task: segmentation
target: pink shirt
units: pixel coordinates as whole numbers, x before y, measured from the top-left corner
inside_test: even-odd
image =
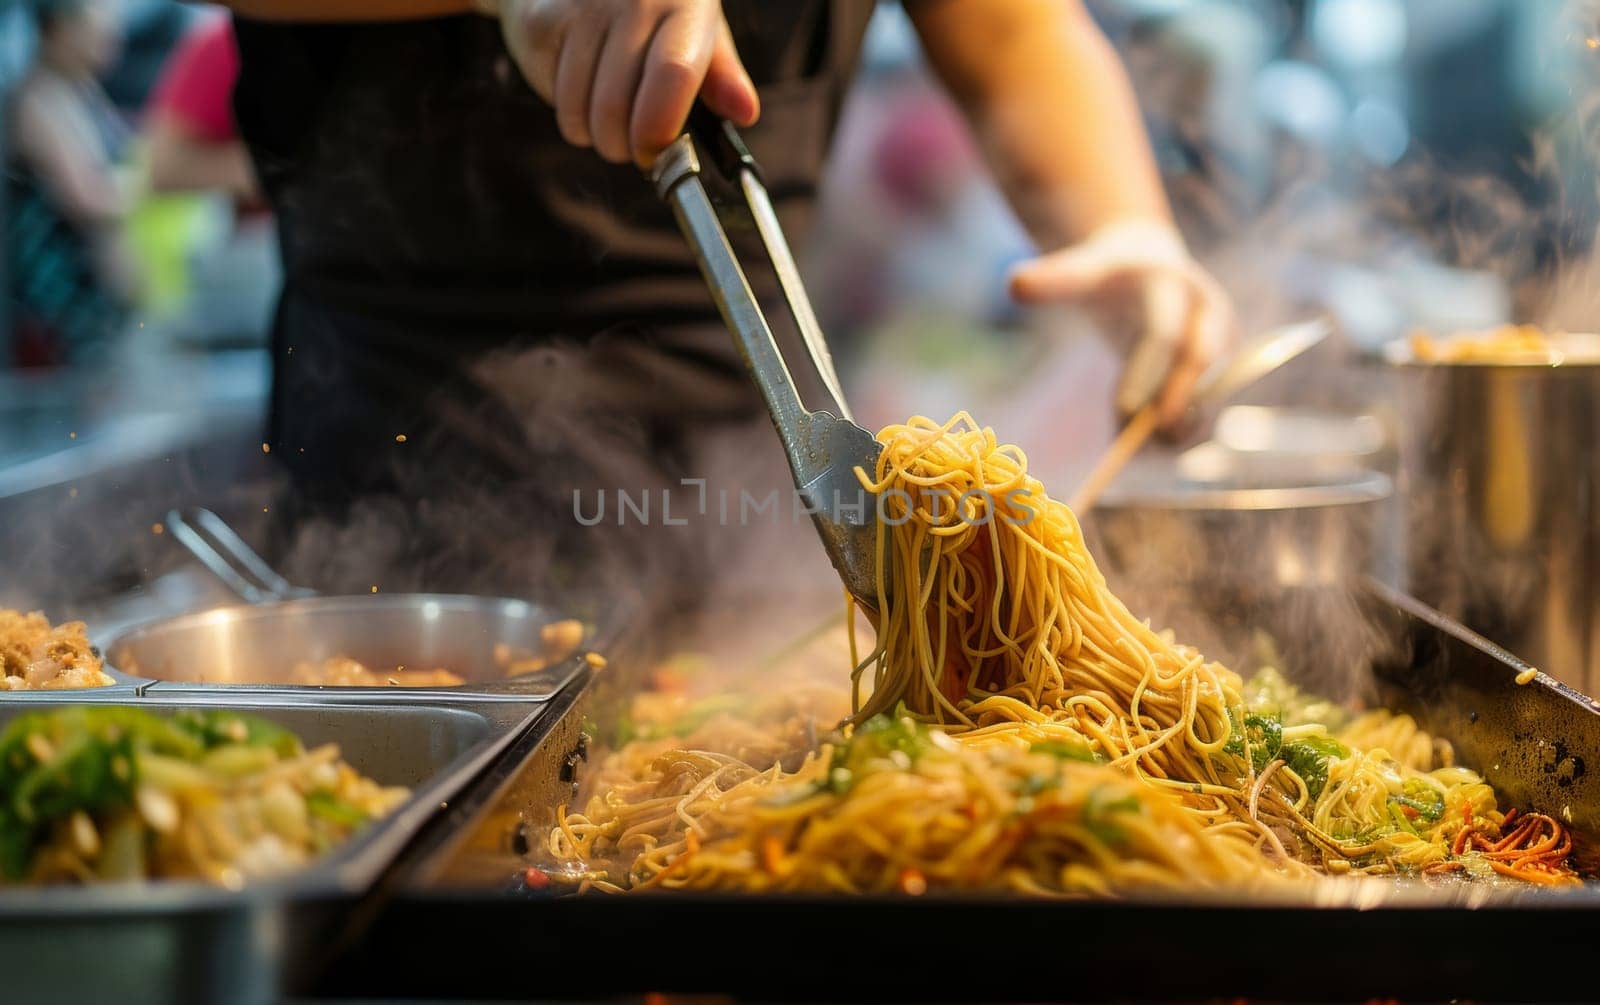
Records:
[[[193,137],[218,143],[236,140],[238,133],[232,109],[232,94],[239,71],[239,60],[230,18],[224,16],[210,19],[188,32],[168,61],[150,98],[147,114],[164,114],[184,126]]]

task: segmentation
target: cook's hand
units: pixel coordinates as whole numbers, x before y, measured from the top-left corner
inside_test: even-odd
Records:
[[[695,98],[701,98],[712,112],[741,126],[753,125],[759,114],[758,94],[738,55],[719,0],[475,0],[482,11],[499,16],[508,49],[532,88],[555,108],[561,134],[574,145],[593,148],[609,162],[624,163],[631,159],[644,168],[681,134]]]
[[[1162,423],[1169,430],[1181,424],[1199,377],[1234,343],[1236,332],[1230,299],[1217,282],[1189,255],[1181,235],[1172,227],[1151,221],[1130,221],[1106,225],[1082,242],[1024,263],[1013,272],[1010,283],[1013,296],[1022,304],[1083,300],[1115,319],[1111,325],[1127,360],[1116,396],[1117,410],[1128,416],[1154,400]]]

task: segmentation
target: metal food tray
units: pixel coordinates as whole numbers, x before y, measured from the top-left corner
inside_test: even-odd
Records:
[[[206,509],[169,511],[164,521],[171,537],[243,603],[216,607],[136,625],[102,641],[108,667],[121,681],[153,693],[209,692],[220,687],[243,694],[285,693],[363,702],[538,700],[550,698],[584,668],[586,651],[611,651],[637,627],[644,599],[636,590],[609,589],[582,602],[576,592],[563,595],[561,612],[524,599],[439,593],[322,595],[286,580],[221,518]],[[447,669],[464,678],[462,685],[372,687],[291,683],[295,664],[343,657],[373,668]],[[510,676],[501,654],[545,661],[543,628],[569,618],[586,625],[575,652]]]
[[[0,974],[4,975],[6,1001],[151,1001],[254,1002],[274,1000],[279,986],[303,981],[359,922],[357,907],[408,843],[430,826],[473,807],[468,783],[545,716],[545,702],[454,702],[333,700],[253,688],[247,695],[233,689],[131,695],[107,690],[24,694],[23,701],[0,700],[0,726],[19,713],[76,705],[117,703],[162,713],[193,707],[222,708],[263,715],[297,733],[309,746],[336,741],[349,764],[382,783],[408,785],[413,793],[399,808],[302,870],[229,891],[197,881],[178,880],[79,887],[0,887]]]
[[[537,654],[541,646],[540,629],[567,617],[523,600],[439,594],[302,598],[213,608],[135,627],[103,643],[107,669],[123,686],[155,693],[210,693],[222,688],[245,695],[275,693],[311,695],[335,701],[351,698],[364,702],[539,700],[553,695],[583,668],[585,651],[610,647],[616,627],[604,625],[572,654],[535,671],[509,676],[497,668],[491,652],[500,644]],[[460,685],[375,687],[306,685],[253,682],[284,677],[295,662],[314,662],[345,656],[371,667],[406,665],[416,669],[445,668],[467,679]]]
[[[469,826],[417,847],[402,865],[403,885],[360,940],[336,958],[313,989],[319,997],[613,998],[646,992],[713,993],[764,1000],[1101,1001],[1187,1001],[1223,998],[1335,1001],[1382,999],[1583,1000],[1594,997],[1593,975],[1585,964],[1600,933],[1600,888],[1545,890],[1464,883],[1441,886],[1356,880],[1317,884],[1277,897],[1190,893],[1126,899],[1058,901],[1003,896],[797,897],[683,894],[556,896],[521,888],[517,821],[532,820],[537,830],[572,790],[587,753],[580,722],[591,696],[568,693],[551,708],[562,717],[518,744],[502,763],[523,757],[521,770],[501,770],[483,784],[498,787]],[[1541,675],[1523,687],[1513,681],[1528,665],[1401,594],[1367,582],[1359,599],[1390,644],[1370,659],[1378,694],[1456,744],[1466,762],[1484,771],[1509,803],[1570,817],[1576,839],[1593,842],[1600,824],[1600,792],[1586,766],[1600,764],[1600,705]],[[422,929],[431,933],[429,954],[399,954],[391,949]]]

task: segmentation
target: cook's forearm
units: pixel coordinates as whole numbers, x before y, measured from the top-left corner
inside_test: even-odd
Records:
[[[1005,191],[1036,241],[1047,248],[1074,242],[1110,222],[1128,219],[1170,220],[1170,211],[1131,85],[1119,57],[1078,0],[924,0],[909,6],[932,66],[968,114]]]
[[[337,22],[410,20],[467,13],[474,10],[473,0],[222,0],[223,4],[239,16],[259,20],[294,22]]]

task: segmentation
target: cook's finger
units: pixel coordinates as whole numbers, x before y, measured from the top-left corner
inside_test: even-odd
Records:
[[[759,118],[760,110],[759,94],[740,57],[725,17],[719,14],[716,19],[713,34],[713,52],[704,83],[700,92],[708,108],[714,113],[742,128],[753,126]]]
[[[1067,249],[1023,263],[1012,270],[1008,283],[1010,293],[1019,303],[1032,304],[1079,297],[1108,281],[1113,264],[1095,249],[1084,247]]]
[[[1186,423],[1197,384],[1220,356],[1232,324],[1226,312],[1197,297],[1191,329],[1179,347],[1158,399],[1158,409],[1163,428],[1169,433],[1177,431]]]
[[[629,133],[631,148],[640,167],[648,168],[655,158],[683,132],[686,120],[705,79],[714,48],[714,34],[710,22],[690,12],[678,11],[662,21],[651,42],[633,111]]]
[[[608,32],[608,24],[603,18],[590,15],[580,15],[567,31],[562,44],[555,77],[554,102],[558,126],[562,135],[568,142],[580,147],[590,147],[593,142],[589,127],[589,110],[602,49]]]
[[[502,34],[513,60],[531,88],[547,102],[554,103],[556,69],[563,40],[570,21],[569,6],[559,3],[536,2],[518,5],[502,17]]]
[[[1116,405],[1121,415],[1131,415],[1157,396],[1172,369],[1187,323],[1189,292],[1183,284],[1151,279],[1142,286],[1142,334],[1128,360],[1117,392]]]
[[[589,128],[594,147],[604,159],[613,163],[627,163],[630,159],[629,131],[635,103],[644,69],[645,55],[661,18],[653,13],[636,13],[613,20],[608,29],[594,83],[589,112]]]

